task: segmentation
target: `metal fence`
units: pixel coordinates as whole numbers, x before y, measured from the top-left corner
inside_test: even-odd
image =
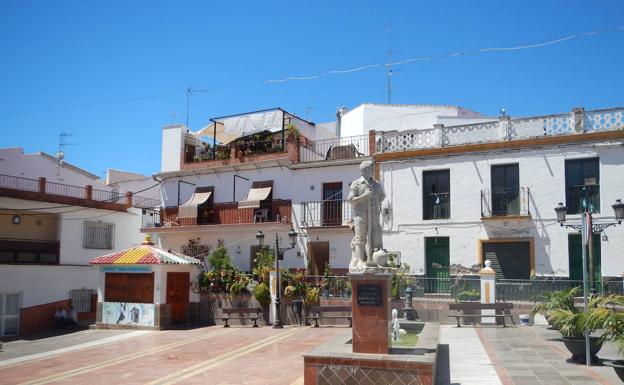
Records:
[[[114,191],[100,190],[94,189],[92,191],[92,200],[97,201],[107,202],[120,203],[125,203],[125,195]]]
[[[84,199],[86,198],[85,189],[84,187],[62,184],[57,183],[53,182],[46,182],[45,187],[45,192],[52,195],[64,196],[68,197]]]
[[[502,188],[498,188],[493,191],[487,189],[481,190],[481,217],[512,216],[518,215],[523,216],[531,216],[530,205],[531,196],[529,187],[521,187],[518,189]]]
[[[312,141],[302,141],[300,147],[300,163],[328,160],[345,159],[369,156],[369,135],[361,135],[357,136],[345,137]]]
[[[325,201],[320,201],[302,202],[300,206],[301,212],[301,222],[303,227],[313,227],[336,226],[346,225],[352,218],[351,206],[349,202],[345,200],[327,200]]]
[[[25,191],[39,192],[39,180],[12,176],[0,174],[0,188],[7,188]]]
[[[465,301],[480,301],[480,277],[476,275],[460,276],[445,278],[431,278],[413,275],[397,275],[393,280],[391,290],[391,296],[396,299],[405,297],[405,291],[408,286],[412,286],[412,295],[414,299]],[[526,280],[504,279],[496,279],[496,300],[500,302],[512,302],[531,303],[538,302],[545,299],[547,294],[556,291],[560,291],[583,286],[582,281],[561,279],[534,279]],[[339,298],[350,298],[352,291],[349,276],[307,276],[306,282],[322,286],[324,296]],[[602,281],[594,291],[598,294],[617,294],[624,295],[624,282],[620,279]]]
[[[97,294],[96,289],[86,289],[82,289],[70,290],[69,295],[71,302],[73,307],[76,312],[90,312],[94,310],[92,307],[92,297]]]

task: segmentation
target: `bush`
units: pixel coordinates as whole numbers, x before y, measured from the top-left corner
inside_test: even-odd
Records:
[[[235,269],[231,262],[231,260],[226,248],[220,245],[218,248],[211,252],[208,257],[208,261],[213,271],[226,270],[233,270]]]
[[[268,306],[271,300],[270,295],[270,291],[268,286],[267,283],[263,282],[256,286],[254,291],[254,295],[256,299],[262,306]]]
[[[316,287],[309,287],[306,292],[304,297],[303,298],[305,304],[307,305],[311,305],[318,304],[320,301],[320,288]]]
[[[475,301],[480,300],[481,296],[479,291],[473,290],[466,290],[468,291],[463,291],[459,293],[458,292],[457,299],[460,301]]]

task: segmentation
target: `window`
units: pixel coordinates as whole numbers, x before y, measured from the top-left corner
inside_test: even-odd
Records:
[[[59,264],[59,243],[54,241],[27,241],[5,240],[0,240],[0,263],[21,264]]]
[[[446,219],[450,218],[450,174],[449,170],[438,170],[434,171],[423,171],[423,220],[438,219]]]
[[[518,164],[508,164],[504,165],[493,165],[491,169],[492,213],[493,216],[498,216],[519,215],[520,211],[519,188],[519,168]]]
[[[114,239],[114,224],[112,223],[92,222],[84,221],[83,247],[89,249],[113,249]]]
[[[592,212],[596,213],[600,212],[599,158],[588,158],[584,159],[566,160],[565,165],[566,193],[566,202],[567,214],[577,214],[583,212],[585,205],[591,206]]]

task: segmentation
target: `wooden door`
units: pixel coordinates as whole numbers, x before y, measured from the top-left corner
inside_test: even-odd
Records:
[[[338,226],[342,224],[342,182],[337,182],[335,183],[324,183],[322,195],[323,195],[322,210],[322,226]]]
[[[166,303],[170,305],[171,309],[171,324],[187,323],[187,316],[189,297],[190,273],[186,272],[167,272],[167,294]]]
[[[496,216],[519,215],[519,168],[518,164],[508,164],[506,165],[498,165],[492,166],[492,184],[491,188],[492,194],[492,215]]]
[[[426,279],[427,284],[425,288],[427,293],[448,293],[450,284],[450,272],[449,268],[450,264],[449,241],[449,237],[430,237],[425,239]]]
[[[325,270],[325,266],[329,263],[329,242],[320,242],[308,242],[308,257],[310,261],[309,265],[310,267],[310,275],[323,275]]]
[[[568,239],[569,263],[569,276],[570,280],[579,281],[583,281],[582,249],[582,242],[580,234],[569,234]],[[594,288],[599,289],[601,286],[601,243],[600,234],[593,234],[593,254],[594,276]],[[587,255],[587,263],[589,266],[589,252]],[[587,270],[589,282],[589,267]]]

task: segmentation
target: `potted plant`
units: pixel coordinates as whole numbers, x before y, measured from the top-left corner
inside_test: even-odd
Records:
[[[534,305],[530,313],[533,316],[538,313],[543,315],[551,326],[553,326],[550,317],[551,312],[558,309],[564,309],[572,311],[576,309],[574,303],[576,297],[580,296],[581,288],[579,287],[575,287],[570,289],[560,291],[546,292],[542,297],[540,302]]]
[[[604,331],[601,336],[602,340],[613,343],[617,346],[619,355],[624,355],[624,296],[620,295],[609,295],[611,296],[602,297],[595,308],[591,309],[587,318],[587,323],[590,328],[600,328]],[[624,382],[624,359],[618,360],[603,360],[602,362],[604,365],[613,367],[620,380]]]
[[[303,301],[305,306],[306,315],[309,315],[310,313],[311,306],[320,304],[320,288],[315,286],[311,286],[313,287],[308,287],[303,297]],[[305,321],[306,327],[310,325],[306,316],[306,323]]]
[[[574,307],[570,309],[556,309],[549,311],[549,318],[562,335],[564,344],[571,354],[574,361],[585,361],[585,349],[586,345],[585,338],[585,333],[586,329],[590,334],[603,327],[598,320],[590,323],[590,316],[602,298],[597,296],[590,299],[587,312]],[[590,355],[593,362],[598,352],[602,348],[603,339],[599,337],[590,336]]]

